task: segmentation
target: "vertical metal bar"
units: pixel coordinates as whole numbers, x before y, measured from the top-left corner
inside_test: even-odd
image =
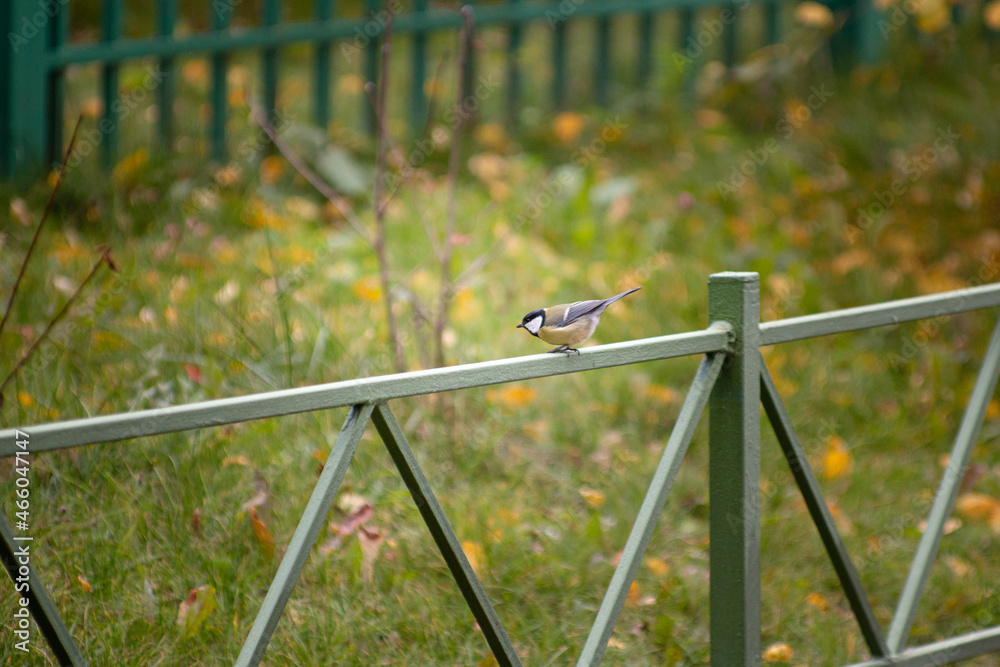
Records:
[[[765,14],[765,37],[767,45],[776,44],[779,40],[780,27],[779,22],[779,6],[777,2],[773,1],[767,3],[764,8]]]
[[[427,49],[427,32],[421,28],[413,32],[411,46],[412,52],[411,63],[410,86],[409,135],[415,139],[419,140],[427,111],[427,102],[425,89]],[[413,12],[420,16],[426,12],[428,4],[428,0],[414,0]]]
[[[596,104],[603,107],[608,106],[611,71],[611,18],[607,15],[601,15],[596,22],[596,56],[594,74],[594,91]]]
[[[952,448],[949,461],[936,496],[923,534],[920,541],[888,632],[888,647],[894,652],[899,652],[905,647],[920,600],[943,534],[944,524],[951,513],[974,445],[981,429],[988,404],[995,390],[1000,372],[1000,321],[997,322],[987,349]]]
[[[46,126],[46,111],[48,107],[45,64],[46,58],[46,42],[27,30],[34,27],[30,19],[39,8],[35,0],[13,0],[9,3],[4,3],[0,11],[3,15],[5,29],[2,33],[10,43],[4,46],[0,61],[5,64],[0,102],[3,107],[3,125],[0,129],[4,134],[3,171],[12,176],[22,167],[34,168],[52,161],[51,138],[50,128]],[[11,35],[18,39],[10,40]]]
[[[506,55],[507,63],[507,90],[505,119],[508,127],[516,127],[521,98],[521,78],[520,53],[523,37],[523,23],[516,19],[509,25]],[[521,0],[507,0],[511,6],[518,4]]]
[[[51,70],[48,77],[49,92],[47,98],[48,107],[47,112],[46,124],[50,129],[50,137],[47,150],[46,161],[51,161],[63,152],[63,143],[65,91],[66,85],[64,67]],[[65,43],[68,37],[69,19],[69,11],[67,5],[57,4],[49,8],[55,13],[51,19],[51,29],[48,36],[49,42],[48,51],[55,51],[61,48]]]
[[[465,68],[460,72],[461,80],[463,105],[467,107],[470,112],[479,106],[470,106],[466,102],[474,94],[476,71],[475,26],[475,16],[473,11],[471,18],[464,48],[465,54]],[[474,120],[466,119],[463,124],[467,128],[475,124]],[[465,5],[471,12],[474,1],[468,0]],[[460,45],[460,50],[464,47]]]
[[[873,658],[888,656],[889,652],[880,626],[868,599],[867,594],[848,553],[800,442],[769,371],[761,357],[760,362],[761,398],[767,415],[804,500],[829,556]]]
[[[262,50],[262,68],[264,95],[264,108],[269,121],[273,122],[276,118],[279,69],[279,51],[275,46]],[[267,26],[275,26],[281,21],[282,0],[264,0],[261,19],[262,25]]]
[[[651,12],[643,12],[638,15],[638,30],[639,34],[638,45],[637,69],[639,85],[644,88],[649,86],[652,73],[654,34],[656,15]]]
[[[158,64],[162,78],[157,94],[158,121],[157,138],[161,146],[168,152],[173,149],[173,106],[175,94],[175,70],[173,57],[165,57],[160,59]],[[165,36],[172,36],[175,29],[177,6],[177,0],[158,0],[158,12],[157,29],[159,34]]]
[[[379,58],[381,38],[381,31],[377,38],[373,37],[365,48],[365,82],[377,83],[378,77]],[[373,106],[367,94],[363,94],[361,102],[363,107],[362,114],[367,132],[374,137],[378,128],[378,123]],[[379,0],[365,0],[365,8],[370,17],[376,15],[380,8]]]
[[[372,416],[372,420],[414,500],[449,568],[500,665],[522,665],[513,646],[464,552],[461,545],[393,414],[385,404],[379,404]]]
[[[358,405],[351,408],[313,491],[276,574],[235,664],[242,667],[259,664],[277,624],[328,513],[364,430],[372,414],[373,405]]]
[[[734,334],[733,352],[714,386],[709,403],[710,460],[709,465],[710,527],[710,620],[711,664],[715,667],[760,666],[760,527],[759,504],[760,451],[759,274],[726,272],[712,275],[709,280],[709,321],[730,323]]]
[[[226,123],[228,114],[227,87],[228,53],[220,51],[212,56],[212,91],[211,95],[212,115],[210,132],[211,152],[212,159],[220,162],[224,160],[227,152],[226,142]],[[232,9],[221,5],[217,6],[213,2],[212,22],[214,30],[223,31],[227,29],[231,20]]]
[[[690,48],[698,45],[694,41],[694,29],[695,13],[693,8],[687,7],[680,10],[678,15],[679,21],[679,51],[687,53]],[[685,67],[682,73],[682,100],[687,107],[691,106],[695,98],[695,91],[694,87],[696,68],[693,64]]]
[[[18,614],[27,608],[61,665],[86,665],[87,663],[62,619],[60,614],[35,572],[28,562],[33,554],[34,542],[15,538],[11,527],[5,515],[0,514],[0,531],[2,538],[0,545],[0,558],[21,598],[21,602],[16,605],[14,627],[18,626]],[[15,636],[9,638],[12,643],[16,641]]]
[[[120,68],[118,62],[109,62],[102,65],[102,87],[103,115],[99,125],[99,136],[103,137],[101,148],[101,159],[104,167],[110,168],[117,159],[118,149],[118,118],[115,111],[119,93],[119,74]],[[102,42],[114,43],[121,38],[123,18],[122,0],[102,0]]]
[[[563,18],[555,24],[553,31],[552,53],[553,65],[552,98],[554,110],[560,110],[564,108],[567,100],[566,81],[566,35],[568,19]]]
[[[731,21],[723,21],[724,38],[723,45],[724,50],[723,57],[723,61],[727,67],[731,67],[737,62],[737,41],[739,26],[741,22],[739,16],[740,14],[735,3],[729,6],[725,6],[720,10],[725,18],[726,12],[731,13]]]
[[[330,117],[330,99],[331,61],[332,50],[330,41],[317,41],[315,49],[314,76],[314,114],[316,124],[325,129],[329,123]],[[314,15],[317,20],[325,22],[330,20],[333,16],[333,0],[315,0],[314,7]]]
[[[628,592],[653,533],[671,487],[726,358],[724,353],[705,355],[701,362],[653,477],[593,625],[577,663],[578,667],[593,667],[600,663]]]

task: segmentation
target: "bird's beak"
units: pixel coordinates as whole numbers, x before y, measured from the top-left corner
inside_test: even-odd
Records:
[[[518,323],[515,328],[524,328],[524,324],[522,323]]]

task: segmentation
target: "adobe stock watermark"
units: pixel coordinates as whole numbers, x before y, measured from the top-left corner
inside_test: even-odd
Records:
[[[901,175],[894,180],[886,190],[879,191],[874,194],[874,201],[857,209],[857,220],[855,225],[846,225],[845,236],[853,242],[873,225],[925,174],[946,154],[954,152],[959,136],[950,126],[944,129],[939,128],[932,146],[904,159],[900,167]]]
[[[710,19],[703,19],[699,30],[693,34],[688,36],[683,45],[683,51],[674,52],[673,61],[678,70],[683,70],[691,65],[694,61],[702,56],[707,48],[725,31],[725,27],[734,23],[739,15],[750,7],[750,0],[737,0],[732,7],[724,7],[717,16]]]
[[[44,30],[50,21],[68,4],[70,0],[38,0],[37,5],[38,9],[29,15],[21,16],[20,23],[11,27],[17,32],[9,32],[7,37],[11,48],[15,54],[19,53],[20,48],[26,44]]]
[[[109,107],[110,115],[104,115],[94,128],[80,131],[76,142],[75,148],[67,163],[68,168],[77,167],[84,158],[90,156],[109,133],[115,129],[116,125],[130,116],[164,80],[164,74],[158,65],[145,67],[146,75],[140,85],[133,88],[127,93],[116,98]],[[57,172],[61,167],[61,162],[52,162],[52,169]]]
[[[778,139],[772,136],[756,149],[748,149],[738,163],[734,164],[727,179],[717,181],[716,186],[721,196],[731,196],[770,159],[770,157],[781,148]],[[789,110],[775,125],[775,132],[781,139],[786,140],[812,118],[813,114],[825,104],[834,94],[833,90],[828,90],[826,82],[812,87],[806,101]]]
[[[354,27],[354,37],[349,41],[341,42],[340,49],[347,62],[352,63],[355,57],[359,54],[383,33],[391,16],[402,13],[404,8],[401,0],[388,0],[384,8],[377,12],[370,12],[368,20],[361,26]]]
[[[887,40],[891,34],[895,32],[905,25],[913,15],[919,11],[920,0],[901,0],[892,4],[891,9],[886,10],[877,23],[877,27],[883,39]]]
[[[32,541],[33,537],[27,533],[30,529],[30,479],[28,475],[30,471],[30,438],[28,433],[15,429],[15,443],[16,447],[14,467],[16,507],[14,527],[18,534],[13,535],[13,541],[19,544],[13,553],[17,568],[16,573],[12,572],[16,591],[20,593],[14,615],[14,635],[19,640],[14,643],[15,650],[28,653],[31,637],[31,624],[29,607],[30,579],[30,545],[23,543]]]

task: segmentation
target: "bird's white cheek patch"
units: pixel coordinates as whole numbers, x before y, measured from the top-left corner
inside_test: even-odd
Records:
[[[526,322],[525,327],[529,332],[533,334],[537,334],[541,327],[542,323],[542,317],[536,317]]]

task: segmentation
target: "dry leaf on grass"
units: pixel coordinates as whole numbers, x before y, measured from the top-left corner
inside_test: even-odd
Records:
[[[380,531],[374,528],[368,528],[362,525],[358,532],[358,536],[362,551],[361,577],[364,582],[369,583],[373,580],[374,568],[374,564],[377,559],[382,546],[385,541],[384,537]]]
[[[249,513],[253,535],[264,554],[269,558],[273,558],[275,551],[274,538],[258,515],[255,507],[251,507]]]
[[[216,590],[210,585],[196,588],[191,590],[187,598],[179,604],[177,623],[182,629],[182,639],[187,639],[197,633],[200,627],[216,606]]]

